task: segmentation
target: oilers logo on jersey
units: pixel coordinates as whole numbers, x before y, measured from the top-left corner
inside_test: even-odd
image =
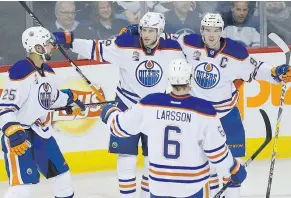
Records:
[[[161,67],[157,62],[151,60],[147,60],[142,62],[137,66],[136,73],[136,78],[139,83],[143,86],[148,87],[152,87],[159,83],[160,79],[161,80],[163,73],[163,71]]]
[[[39,103],[44,109],[49,110],[52,104],[52,88],[50,84],[48,83],[42,83],[39,87],[38,95],[38,99]]]
[[[194,70],[194,79],[198,86],[199,86],[204,89],[211,89],[213,88],[219,83],[220,79],[220,73],[217,67],[213,64],[206,62],[198,64]]]

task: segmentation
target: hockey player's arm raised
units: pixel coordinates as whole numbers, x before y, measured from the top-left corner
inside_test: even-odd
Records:
[[[123,54],[122,49],[118,48],[116,44],[116,39],[106,40],[94,40],[78,39],[74,39],[74,34],[71,32],[54,32],[53,34],[55,38],[55,44],[63,45],[66,49],[72,48],[71,49],[72,51],[88,59],[92,60],[96,60],[99,62],[105,62],[107,61],[114,64],[119,63],[121,57],[123,57],[122,54]]]
[[[247,49],[241,45],[240,44],[236,46],[237,48],[236,50],[240,51],[241,56],[240,59],[241,64],[238,64],[239,68],[236,68],[237,76],[237,77],[242,79],[245,81],[250,82],[253,80],[264,80],[275,84],[280,82],[283,81],[286,83],[291,81],[291,69],[289,65],[281,64],[283,65],[276,66],[272,66],[262,61],[260,61],[253,57],[249,55]]]
[[[215,118],[207,118],[205,125],[204,134],[205,138],[203,143],[203,147],[204,151],[210,162],[214,165],[216,169],[218,174],[222,177],[228,177],[232,174],[231,179],[233,183],[242,183],[246,177],[246,172],[244,168],[238,161],[234,159],[226,143],[226,136],[224,132],[223,128],[218,118],[214,117]]]
[[[121,112],[118,108],[113,105],[109,105],[105,106],[101,114],[101,118],[104,123],[106,124],[110,131],[112,135],[119,137],[128,137],[132,135],[135,135],[141,131],[143,113],[141,104],[139,103],[138,103],[128,110],[124,112]]]
[[[0,100],[0,125],[1,129],[4,134],[8,139],[11,150],[11,152],[20,155],[24,154],[30,144],[26,141],[27,137],[24,129],[19,122],[16,115],[18,111],[22,106],[28,98],[30,87],[30,83],[31,79],[29,78],[25,80],[21,80],[18,75],[13,72],[10,72],[9,77],[6,83],[6,87],[3,90]]]

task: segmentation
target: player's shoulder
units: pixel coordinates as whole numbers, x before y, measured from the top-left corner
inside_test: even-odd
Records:
[[[43,64],[43,67],[44,71],[50,73],[55,74],[54,70],[47,64]]]
[[[138,48],[142,47],[140,45],[139,37],[140,39],[139,35],[133,35],[126,33],[123,34],[119,36],[115,39],[115,43],[118,47],[123,48]]]
[[[204,43],[202,39],[202,36],[198,34],[186,34],[188,35],[184,35],[182,39],[183,39],[185,45],[196,48],[200,48],[200,49],[204,48]]]
[[[14,81],[19,81],[24,80],[36,71],[34,67],[27,59],[24,59],[17,62],[10,68],[8,72],[9,72],[9,78]]]
[[[240,43],[234,40],[228,38],[224,38],[225,44],[225,46],[223,50],[222,51],[223,54],[230,55],[228,56],[235,58],[233,59],[241,60],[241,61],[245,59],[249,56],[247,49]]]
[[[207,116],[215,117],[216,115],[216,111],[212,104],[210,102],[200,98],[198,98],[188,95],[184,97],[180,97],[176,96],[176,98],[173,94],[159,93],[154,93],[148,95],[142,99],[141,99],[139,103],[143,106],[156,107],[160,107],[178,109],[195,112],[202,115]]]
[[[159,49],[164,50],[176,50],[180,51],[182,50],[180,44],[175,40],[170,39],[166,38],[162,38],[162,36],[159,41],[160,42],[159,45]]]

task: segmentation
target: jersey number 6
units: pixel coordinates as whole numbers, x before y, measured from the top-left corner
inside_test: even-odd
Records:
[[[165,128],[164,141],[164,156],[168,159],[178,159],[180,156],[180,151],[181,145],[180,147],[180,142],[175,140],[170,140],[169,137],[171,133],[181,133],[181,129],[179,127],[175,126],[168,126]]]

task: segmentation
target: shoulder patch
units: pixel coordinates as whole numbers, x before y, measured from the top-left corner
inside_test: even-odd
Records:
[[[48,65],[47,64],[43,64],[43,67],[44,71],[55,74],[54,70]]]
[[[183,39],[184,39],[184,43],[187,47],[188,46],[196,48],[204,48],[204,44],[202,38],[202,36],[197,34],[187,34],[189,35],[185,35]]]
[[[208,101],[198,98],[190,96],[190,97],[182,99],[176,99],[172,97],[168,94],[162,93],[153,93],[155,94],[150,94],[140,100],[139,104],[146,106],[158,106],[168,108],[177,108],[183,110],[194,111],[198,113],[203,114],[207,116],[216,116],[216,111],[212,104]]]
[[[242,61],[243,60],[249,56],[247,49],[241,44],[238,42],[228,38],[224,38],[224,39],[226,43],[225,47],[222,51],[221,53],[228,55],[234,58]]]
[[[139,37],[140,38],[138,35],[132,35],[125,33],[121,35],[116,38],[115,43],[118,47],[123,48],[139,48],[139,49],[141,48],[140,43]]]
[[[29,76],[36,71],[34,67],[28,60],[24,59],[24,60],[19,61],[12,66],[9,70],[9,78],[14,81],[23,80]]]
[[[175,40],[160,38],[160,40],[159,49],[163,50],[167,50],[167,49],[169,50],[171,49],[174,50],[172,49],[177,50],[182,50],[180,44]]]

